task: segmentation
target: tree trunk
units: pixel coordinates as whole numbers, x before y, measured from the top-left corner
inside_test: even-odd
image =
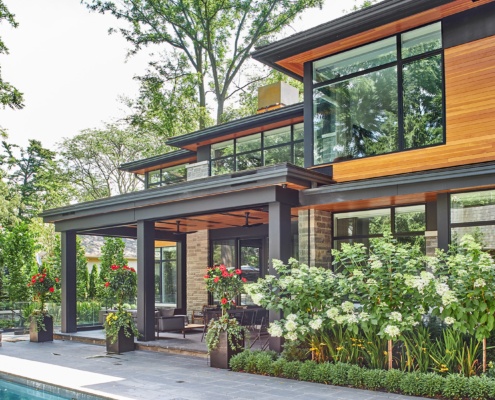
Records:
[[[388,340],[388,368],[390,371],[393,367],[392,355],[393,345],[392,340]]]

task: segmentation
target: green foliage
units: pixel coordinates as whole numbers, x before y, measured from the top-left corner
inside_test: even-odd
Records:
[[[306,360],[308,361],[303,362],[300,367],[299,370],[299,379],[305,381],[313,381],[315,380],[314,373],[316,368],[318,364],[314,361],[310,360]]]
[[[468,387],[469,378],[465,377],[455,374],[450,374],[445,378],[445,382],[443,388],[442,394],[447,398],[452,399],[459,399],[467,397]]]
[[[100,284],[97,286],[98,298],[106,302],[107,307],[112,300],[105,297],[108,292],[103,290],[104,286],[103,285],[106,281],[112,265],[127,265],[127,261],[124,257],[125,242],[120,238],[105,237],[103,246],[101,248],[101,264],[99,276]]]
[[[98,269],[96,265],[93,265],[89,278],[88,287],[88,298],[93,300],[96,299],[97,293],[97,286],[99,274],[98,273]]]
[[[23,94],[10,84],[2,79],[0,74],[0,103],[5,109],[5,106],[15,109],[15,108],[20,109],[24,107],[23,100]],[[18,27],[18,23],[16,22],[14,14],[12,14],[2,0],[0,0],[0,22],[5,21],[14,28]],[[0,37],[0,54],[8,54],[8,49]]]
[[[90,325],[94,325],[98,320],[99,316],[99,312],[101,308],[101,303],[94,301],[77,301],[77,317],[79,325],[83,325],[87,324]]]
[[[85,254],[85,250],[83,246],[79,237],[76,237],[76,295],[78,300],[85,300],[88,298],[89,284],[89,275],[87,266],[87,262]]]
[[[362,380],[363,386],[369,390],[378,390],[384,388],[387,374],[387,371],[380,369],[371,369],[369,370],[363,370],[362,375]]]

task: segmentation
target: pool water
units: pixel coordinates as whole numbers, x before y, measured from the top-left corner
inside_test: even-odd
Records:
[[[0,379],[0,400],[32,400],[36,399],[53,400],[67,399],[71,399],[74,397],[63,397],[46,392],[34,389],[27,386],[7,381]]]

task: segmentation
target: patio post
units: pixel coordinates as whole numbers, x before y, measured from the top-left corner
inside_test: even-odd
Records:
[[[147,341],[155,340],[155,315],[154,270],[154,231],[155,227],[153,221],[144,221],[142,220],[137,222],[137,274],[138,282],[137,305],[137,324],[138,330],[141,335],[142,340]]]
[[[68,333],[77,332],[77,309],[76,286],[76,231],[63,231],[61,234],[61,315],[61,331],[64,333]]]
[[[269,203],[269,273],[272,275],[276,275],[276,273],[271,262],[272,259],[278,259],[286,263],[292,254],[291,237],[291,206],[288,204],[277,202]],[[281,353],[282,349],[282,338],[270,338],[269,347],[270,349]],[[269,316],[270,323],[281,318],[280,312],[276,311],[270,311]]]

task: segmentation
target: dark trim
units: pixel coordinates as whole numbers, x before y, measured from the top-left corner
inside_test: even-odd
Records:
[[[475,221],[460,223],[451,223],[450,226],[452,228],[471,227],[484,226],[488,226],[495,225],[495,220],[487,220],[485,221]]]
[[[437,197],[437,247],[446,251],[448,250],[450,242],[450,194],[446,193],[440,193]]]
[[[426,231],[437,231],[437,204],[436,200],[431,202],[427,202],[426,205]]]
[[[466,189],[474,187],[489,186],[495,186],[495,162],[490,162],[428,171],[397,175],[393,176],[341,183],[313,189],[307,189],[300,192],[300,200],[301,206],[309,206],[323,204],[339,203],[390,196],[396,196],[419,193],[437,192],[451,190]]]
[[[304,78],[303,82],[304,86],[304,131],[305,135],[304,144],[304,166],[307,167],[314,165],[314,138],[313,115],[313,65],[311,61],[304,64]]]
[[[288,71],[276,63],[281,60],[319,47],[384,25],[452,2],[454,0],[385,0],[367,8],[354,12],[316,27],[296,34],[289,37],[256,49],[252,54],[252,58],[292,76],[294,72]]]
[[[169,139],[166,143],[171,146],[180,147],[195,144],[209,140],[218,139],[224,136],[245,130],[257,128],[264,125],[283,121],[292,118],[303,116],[303,106],[301,102],[297,104],[291,105],[272,111],[254,115],[204,129]]]
[[[468,43],[480,39],[495,35],[495,3],[491,2],[458,14],[447,17],[443,20],[444,29],[443,42],[444,48],[448,48]]]
[[[62,283],[61,292],[61,331],[64,333],[70,333],[77,332],[77,300],[76,295],[77,284],[76,259],[77,255],[76,244],[76,231],[67,231],[61,233],[61,279]]]
[[[185,149],[181,149],[176,151],[148,158],[130,162],[126,163],[120,165],[119,169],[123,171],[132,172],[146,168],[152,168],[152,167],[175,161],[186,160],[192,156],[196,155],[196,152],[189,150]]]

